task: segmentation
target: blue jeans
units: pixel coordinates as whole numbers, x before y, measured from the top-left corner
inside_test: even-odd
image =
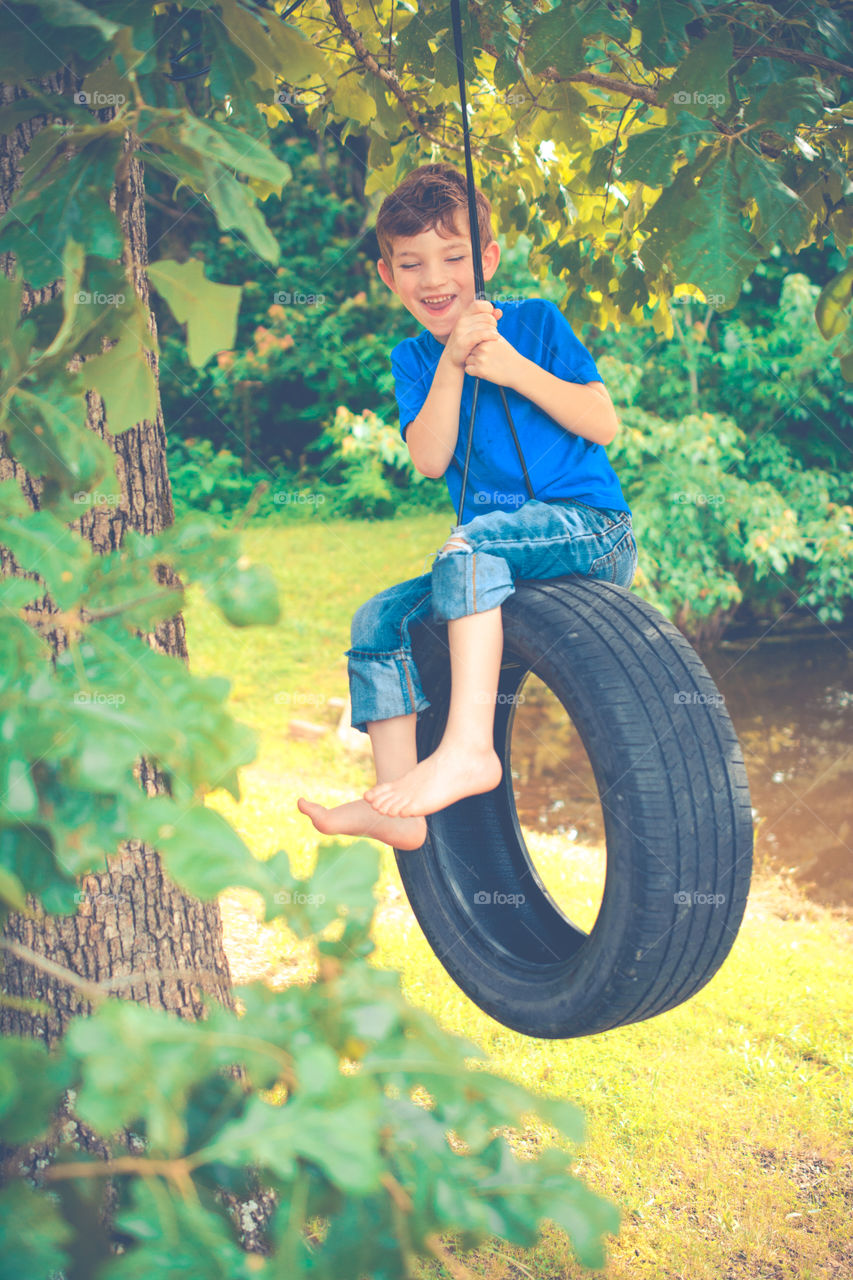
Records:
[[[352,620],[350,649],[346,650],[352,707],[352,726],[365,732],[368,722],[421,711],[429,706],[413,657],[409,630],[423,618],[440,623],[497,607],[515,590],[514,579],[545,579],[571,574],[587,576],[630,587],[637,567],[637,549],[629,512],[596,508],[572,499],[544,502],[532,498],[515,510],[487,512],[454,529],[452,539],[464,539],[467,549],[438,551],[430,572],[383,590],[359,607]]]

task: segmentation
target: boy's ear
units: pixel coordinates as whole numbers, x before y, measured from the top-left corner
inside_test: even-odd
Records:
[[[382,280],[390,290],[396,293],[397,289],[392,273],[384,260],[380,258],[377,262],[378,272]]]
[[[484,279],[487,280],[491,279],[497,269],[501,254],[500,246],[497,240],[492,240],[486,248],[482,251],[483,271]]]

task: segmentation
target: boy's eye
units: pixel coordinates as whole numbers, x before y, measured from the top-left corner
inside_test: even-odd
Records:
[[[418,263],[406,263],[401,265],[401,270],[413,269],[419,265]],[[454,262],[464,260],[464,255],[459,255],[447,259],[447,261]]]

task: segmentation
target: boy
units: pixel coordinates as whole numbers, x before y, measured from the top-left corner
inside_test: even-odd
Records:
[[[514,579],[582,574],[630,586],[638,562],[630,511],[604,449],[619,428],[615,410],[593,361],[555,305],[538,298],[506,303],[502,309],[476,298],[464,176],[447,163],[421,165],[384,201],[377,219],[380,277],[424,327],[422,333],[397,345],[391,354],[402,433],[417,469],[429,477],[445,477],[455,507],[459,500],[474,377],[481,378],[463,520],[436,556],[431,572],[380,592],[356,611],[348,653],[353,726],[370,734],[378,782],[359,799],[330,808],[300,798],[297,805],[323,834],[363,834],[402,849],[419,849],[426,839],[426,816],[465,796],[492,790],[501,781],[502,765],[493,747],[493,721],[502,650],[501,602],[514,590]],[[409,628],[423,618],[447,623],[451,665],[451,696],[446,730],[435,753],[418,763],[415,736],[416,714],[428,706],[412,656]],[[492,236],[490,202],[476,191],[484,278],[489,281],[497,269],[501,250]],[[504,388],[536,498],[529,499],[497,388]]]

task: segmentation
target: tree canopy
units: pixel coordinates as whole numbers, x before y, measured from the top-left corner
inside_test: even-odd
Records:
[[[849,173],[853,70],[848,34],[849,5],[704,4],[697,0],[561,3],[545,10],[527,0],[512,7],[470,3],[465,21],[465,56],[478,175],[506,236],[525,230],[535,245],[531,265],[565,279],[568,315],[576,321],[653,323],[658,332],[671,333],[670,298],[693,292],[723,311],[733,306],[752,267],[779,243],[791,252],[829,238],[846,254],[853,234],[853,203]],[[119,366],[125,375],[144,342],[132,300],[94,322],[91,308],[78,316],[72,302],[88,259],[101,295],[121,292],[109,266],[117,254],[117,223],[99,196],[115,174],[120,191],[127,130],[147,163],[189,187],[213,210],[221,229],[237,229],[261,260],[276,263],[280,253],[258,205],[271,190],[281,191],[291,174],[264,143],[267,130],[305,110],[312,128],[342,121],[342,138],[362,133],[369,143],[367,193],[383,193],[423,159],[461,157],[460,115],[448,4],[380,1],[346,6],[340,0],[271,6],[227,0],[196,6],[120,2],[93,7],[51,2],[17,6],[7,34],[0,76],[29,94],[4,110],[4,130],[37,110],[63,121],[44,130],[0,246],[16,253],[25,279],[35,288],[64,274],[67,314],[49,349],[56,360],[68,346],[95,350],[107,319],[124,330],[120,346],[86,375],[107,390]],[[228,344],[235,300],[204,283],[200,266],[155,267],[151,280],[190,329],[191,355],[199,362]],[[825,338],[844,334],[853,278],[850,266],[825,288],[816,312]],[[54,73],[60,60],[81,80],[73,96],[35,90],[33,80]],[[139,361],[132,381],[142,409],[150,390]],[[203,91],[209,94],[205,115],[183,112]],[[835,348],[850,376],[849,343]]]

